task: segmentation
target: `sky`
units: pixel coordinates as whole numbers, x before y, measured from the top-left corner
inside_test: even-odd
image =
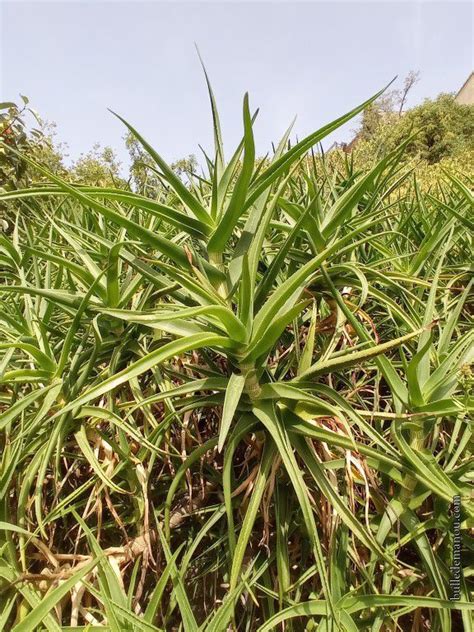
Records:
[[[113,1],[91,2],[77,1],[35,2],[0,0],[0,101],[17,101],[19,92],[28,96],[32,105],[44,118],[57,124],[57,140],[68,143],[70,159],[74,159],[98,142],[114,149],[125,164],[127,156],[123,142],[124,126],[108,111],[109,107],[123,116],[170,162],[192,153],[199,154],[199,143],[208,151],[212,146],[212,123],[206,86],[195,47],[197,43],[207,69],[220,110],[226,154],[233,152],[242,134],[242,96],[248,90],[252,109],[261,108],[254,128],[258,155],[267,153],[297,115],[293,137],[301,138],[358,105],[398,75],[398,87],[410,70],[420,71],[420,80],[410,94],[409,107],[441,92],[457,91],[473,68],[473,3],[412,1],[330,2],[207,2]],[[326,140],[326,144],[350,139],[357,122],[350,123]]]

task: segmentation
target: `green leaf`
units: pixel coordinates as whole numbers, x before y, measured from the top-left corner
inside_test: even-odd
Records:
[[[355,366],[400,346],[420,335],[425,329],[420,329],[390,341],[377,345],[372,346],[364,350],[355,352],[351,352],[326,360],[317,362],[304,372],[297,377],[295,381],[298,381],[311,375],[318,375],[338,371]]]
[[[264,191],[297,160],[310,149],[328,135],[347,122],[362,111],[382,94],[387,89],[390,83],[385,88],[363,103],[349,112],[311,134],[295,145],[280,158],[271,164],[252,184],[250,197],[247,200],[246,207],[249,207],[261,194]]]
[[[252,532],[260,504],[276,452],[275,444],[269,437],[265,443],[264,453],[262,459],[254,484],[251,499],[246,511],[236,547],[233,553],[230,577],[230,593],[236,589],[240,577],[243,560]]]
[[[243,112],[244,126],[244,155],[241,172],[233,190],[232,196],[228,205],[208,243],[208,251],[211,253],[222,253],[226,244],[236,224],[242,213],[244,206],[248,188],[254,168],[255,150],[252,127],[252,122],[249,109],[248,98],[248,93],[244,98]]]
[[[135,377],[147,371],[170,358],[181,353],[204,346],[212,345],[221,346],[229,346],[229,340],[225,337],[212,334],[199,334],[192,335],[185,339],[176,340],[166,344],[145,356],[121,371],[111,376],[96,386],[91,388],[78,397],[72,402],[63,408],[61,412],[54,415],[63,414],[87,403],[108,392]]]
[[[167,564],[170,564],[170,573],[174,588],[174,592],[179,605],[180,611],[185,632],[195,632],[199,629],[192,610],[181,576],[173,560],[172,554],[167,542],[167,540],[162,533],[160,528],[158,525],[158,531],[160,538],[160,542],[166,557]]]
[[[198,220],[209,226],[213,224],[212,220],[202,205],[191,193],[179,178],[161,157],[129,123],[119,115],[110,110],[112,114],[118,118],[129,130],[156,163],[162,172],[165,178],[182,201],[193,213]]]
[[[83,578],[94,569],[97,563],[97,560],[92,560],[77,571],[70,577],[63,582],[44,597],[39,604],[32,609],[25,617],[24,619],[12,628],[12,632],[32,632],[36,631],[43,620],[53,609],[60,600]]]
[[[255,415],[264,425],[274,441],[297,496],[307,532],[312,548],[318,570],[323,591],[327,600],[325,614],[331,614],[337,622],[326,570],[326,562],[324,558],[313,513],[309,500],[309,496],[307,488],[291,447],[287,432],[281,420],[277,417],[276,410],[272,404],[262,402],[254,406],[253,411]]]
[[[242,375],[233,373],[230,377],[226,391],[219,433],[218,450],[220,453],[222,450],[233,419],[245,384],[245,377]]]

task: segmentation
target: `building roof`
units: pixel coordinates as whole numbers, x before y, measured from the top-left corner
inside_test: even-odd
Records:
[[[466,80],[457,93],[455,98],[458,103],[471,105],[474,104],[474,71],[469,74]]]

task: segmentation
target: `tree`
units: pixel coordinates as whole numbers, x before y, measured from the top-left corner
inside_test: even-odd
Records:
[[[463,105],[456,102],[454,95],[450,94],[442,94],[433,100],[428,99],[422,104],[409,110],[392,129],[391,142],[394,146],[413,131],[416,135],[407,148],[408,153],[424,160],[431,164],[437,162],[444,158],[453,156],[465,150],[474,151],[474,105]]]
[[[92,186],[113,187],[126,187],[127,183],[121,176],[121,164],[118,160],[112,148],[108,147],[102,148],[100,144],[96,143],[90,151],[80,156],[78,160],[73,163],[70,169],[70,178],[79,183]]]
[[[7,147],[0,147],[0,187],[7,190],[18,188],[28,184],[32,175],[28,163],[15,153],[8,150],[11,148],[21,153],[37,160],[55,172],[63,169],[61,153],[53,145],[53,132],[54,126],[46,124],[35,111],[28,106],[30,100],[25,96],[21,95],[22,105],[11,102],[0,103],[0,139]],[[34,123],[34,128],[30,123],[31,119]]]
[[[377,157],[389,152],[411,136],[413,136],[406,149],[406,157],[420,159],[431,165],[445,158],[454,158],[462,153],[474,151],[474,106],[459,104],[453,94],[441,94],[434,99],[427,99],[421,104],[410,109],[403,111],[408,92],[416,80],[416,75],[409,75],[402,90],[389,93],[365,110],[361,126],[350,148],[357,146],[358,154]]]
[[[55,142],[55,124],[44,121],[29,105],[28,97],[21,96],[22,105],[12,102],[0,103],[0,139],[6,146],[0,146],[0,190],[12,190],[26,188],[32,184],[48,181],[21,156],[32,158],[51,172],[78,184],[94,186],[127,188],[128,184],[120,175],[120,163],[110,147],[102,148],[98,143],[88,152],[82,155],[69,166],[65,165],[67,145]],[[0,205],[0,216],[3,230],[11,230],[15,213],[25,207],[19,200],[16,204]],[[22,155],[14,153],[11,148]]]
[[[406,78],[405,78],[403,90],[399,91],[399,101],[400,103],[398,112],[399,116],[401,116],[409,92],[412,88],[419,80],[419,72],[410,71]]]
[[[62,146],[53,143],[55,125],[44,121],[29,105],[29,99],[21,94],[21,105],[11,102],[0,103],[0,140],[3,144],[0,148],[0,191],[8,191],[28,187],[31,183],[44,181],[43,177],[34,169],[30,166],[23,156],[29,157],[46,167],[51,171],[63,175],[67,173],[63,164]],[[20,202],[8,206],[0,204],[1,230],[10,230],[12,225],[11,218],[21,206]]]
[[[135,191],[141,194],[154,197],[158,191],[163,189],[164,181],[149,156],[137,140],[131,133],[127,133],[124,138],[126,147],[129,153],[130,159],[130,166],[129,170],[131,182]],[[196,172],[198,165],[196,157],[192,154],[187,157],[173,162],[170,166],[176,174],[186,181],[190,180],[192,175]]]

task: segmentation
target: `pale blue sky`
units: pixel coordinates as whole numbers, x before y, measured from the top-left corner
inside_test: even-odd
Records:
[[[422,78],[411,94],[410,105],[444,91],[457,91],[473,67],[473,12],[472,3],[407,1],[403,2],[172,2],[32,2],[0,0],[0,101],[15,100],[20,92],[29,96],[34,107],[45,117],[58,123],[58,139],[68,142],[72,158],[89,149],[95,141],[114,147],[123,158],[123,126],[106,110],[109,106],[129,120],[169,161],[198,151],[198,142],[208,149],[212,142],[211,120],[205,84],[194,46],[197,42],[208,69],[221,113],[226,151],[229,155],[241,136],[241,101],[244,92],[249,90],[252,108],[261,107],[255,128],[258,153],[265,154],[297,114],[295,133],[301,137],[360,103],[398,74],[402,79],[410,69],[419,70]],[[354,123],[331,139],[348,139]]]

